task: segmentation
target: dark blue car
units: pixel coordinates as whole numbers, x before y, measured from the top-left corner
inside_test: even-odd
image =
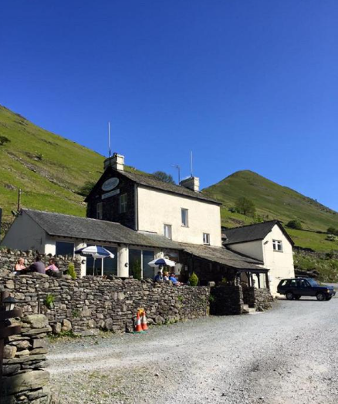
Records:
[[[285,279],[281,280],[277,288],[277,293],[285,295],[288,300],[299,299],[303,296],[311,296],[315,297],[320,301],[330,300],[334,296],[336,292],[332,286],[321,285],[317,283],[314,279],[310,278],[294,278],[290,279]]]

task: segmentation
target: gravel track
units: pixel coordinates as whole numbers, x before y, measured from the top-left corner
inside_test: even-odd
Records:
[[[242,404],[246,403],[293,404],[338,403],[338,297],[328,302],[318,302],[314,300],[287,301],[281,300],[276,302],[273,309],[267,312],[241,316],[211,317],[168,326],[152,327],[147,333],[139,334],[109,335],[101,337],[51,343],[48,355],[52,384],[61,404],[160,403],[217,403]]]

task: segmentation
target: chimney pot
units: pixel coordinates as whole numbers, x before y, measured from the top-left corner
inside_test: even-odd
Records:
[[[104,165],[104,170],[105,170],[110,166],[115,170],[120,171],[124,171],[124,156],[116,153],[114,153],[113,156],[106,159],[105,158]]]
[[[197,177],[190,177],[186,179],[185,179],[180,182],[180,185],[187,188],[192,190],[195,192],[199,192],[199,178]]]

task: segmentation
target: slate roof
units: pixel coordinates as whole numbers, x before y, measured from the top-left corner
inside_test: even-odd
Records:
[[[247,242],[259,240],[263,240],[270,232],[275,225],[278,225],[282,232],[292,245],[294,244],[292,240],[278,220],[273,220],[260,223],[229,229],[222,229],[222,236],[224,245],[228,245]]]
[[[94,241],[98,243],[117,243],[151,247],[155,247],[173,249],[182,249],[179,244],[162,236],[155,234],[150,234],[139,233],[124,226],[118,223],[88,218],[74,216],[56,213],[33,210],[25,209],[21,210],[30,217],[49,235],[55,237],[70,238],[80,240],[87,240]]]
[[[119,171],[119,174],[124,176],[128,178],[138,184],[147,187],[164,191],[170,193],[176,194],[187,197],[200,200],[219,205],[222,204],[200,192],[196,192],[182,186],[174,184],[170,184],[159,180],[155,177],[151,175],[145,175],[123,171]]]
[[[237,269],[243,269],[263,271],[267,269],[261,267],[262,262],[240,254],[232,252],[223,247],[201,246],[197,245],[185,244],[181,243],[181,245],[184,249],[184,251],[198,257]]]

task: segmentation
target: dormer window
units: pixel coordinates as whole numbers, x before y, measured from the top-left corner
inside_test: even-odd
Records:
[[[283,248],[282,241],[280,240],[273,240],[273,249],[274,251],[283,252]]]

